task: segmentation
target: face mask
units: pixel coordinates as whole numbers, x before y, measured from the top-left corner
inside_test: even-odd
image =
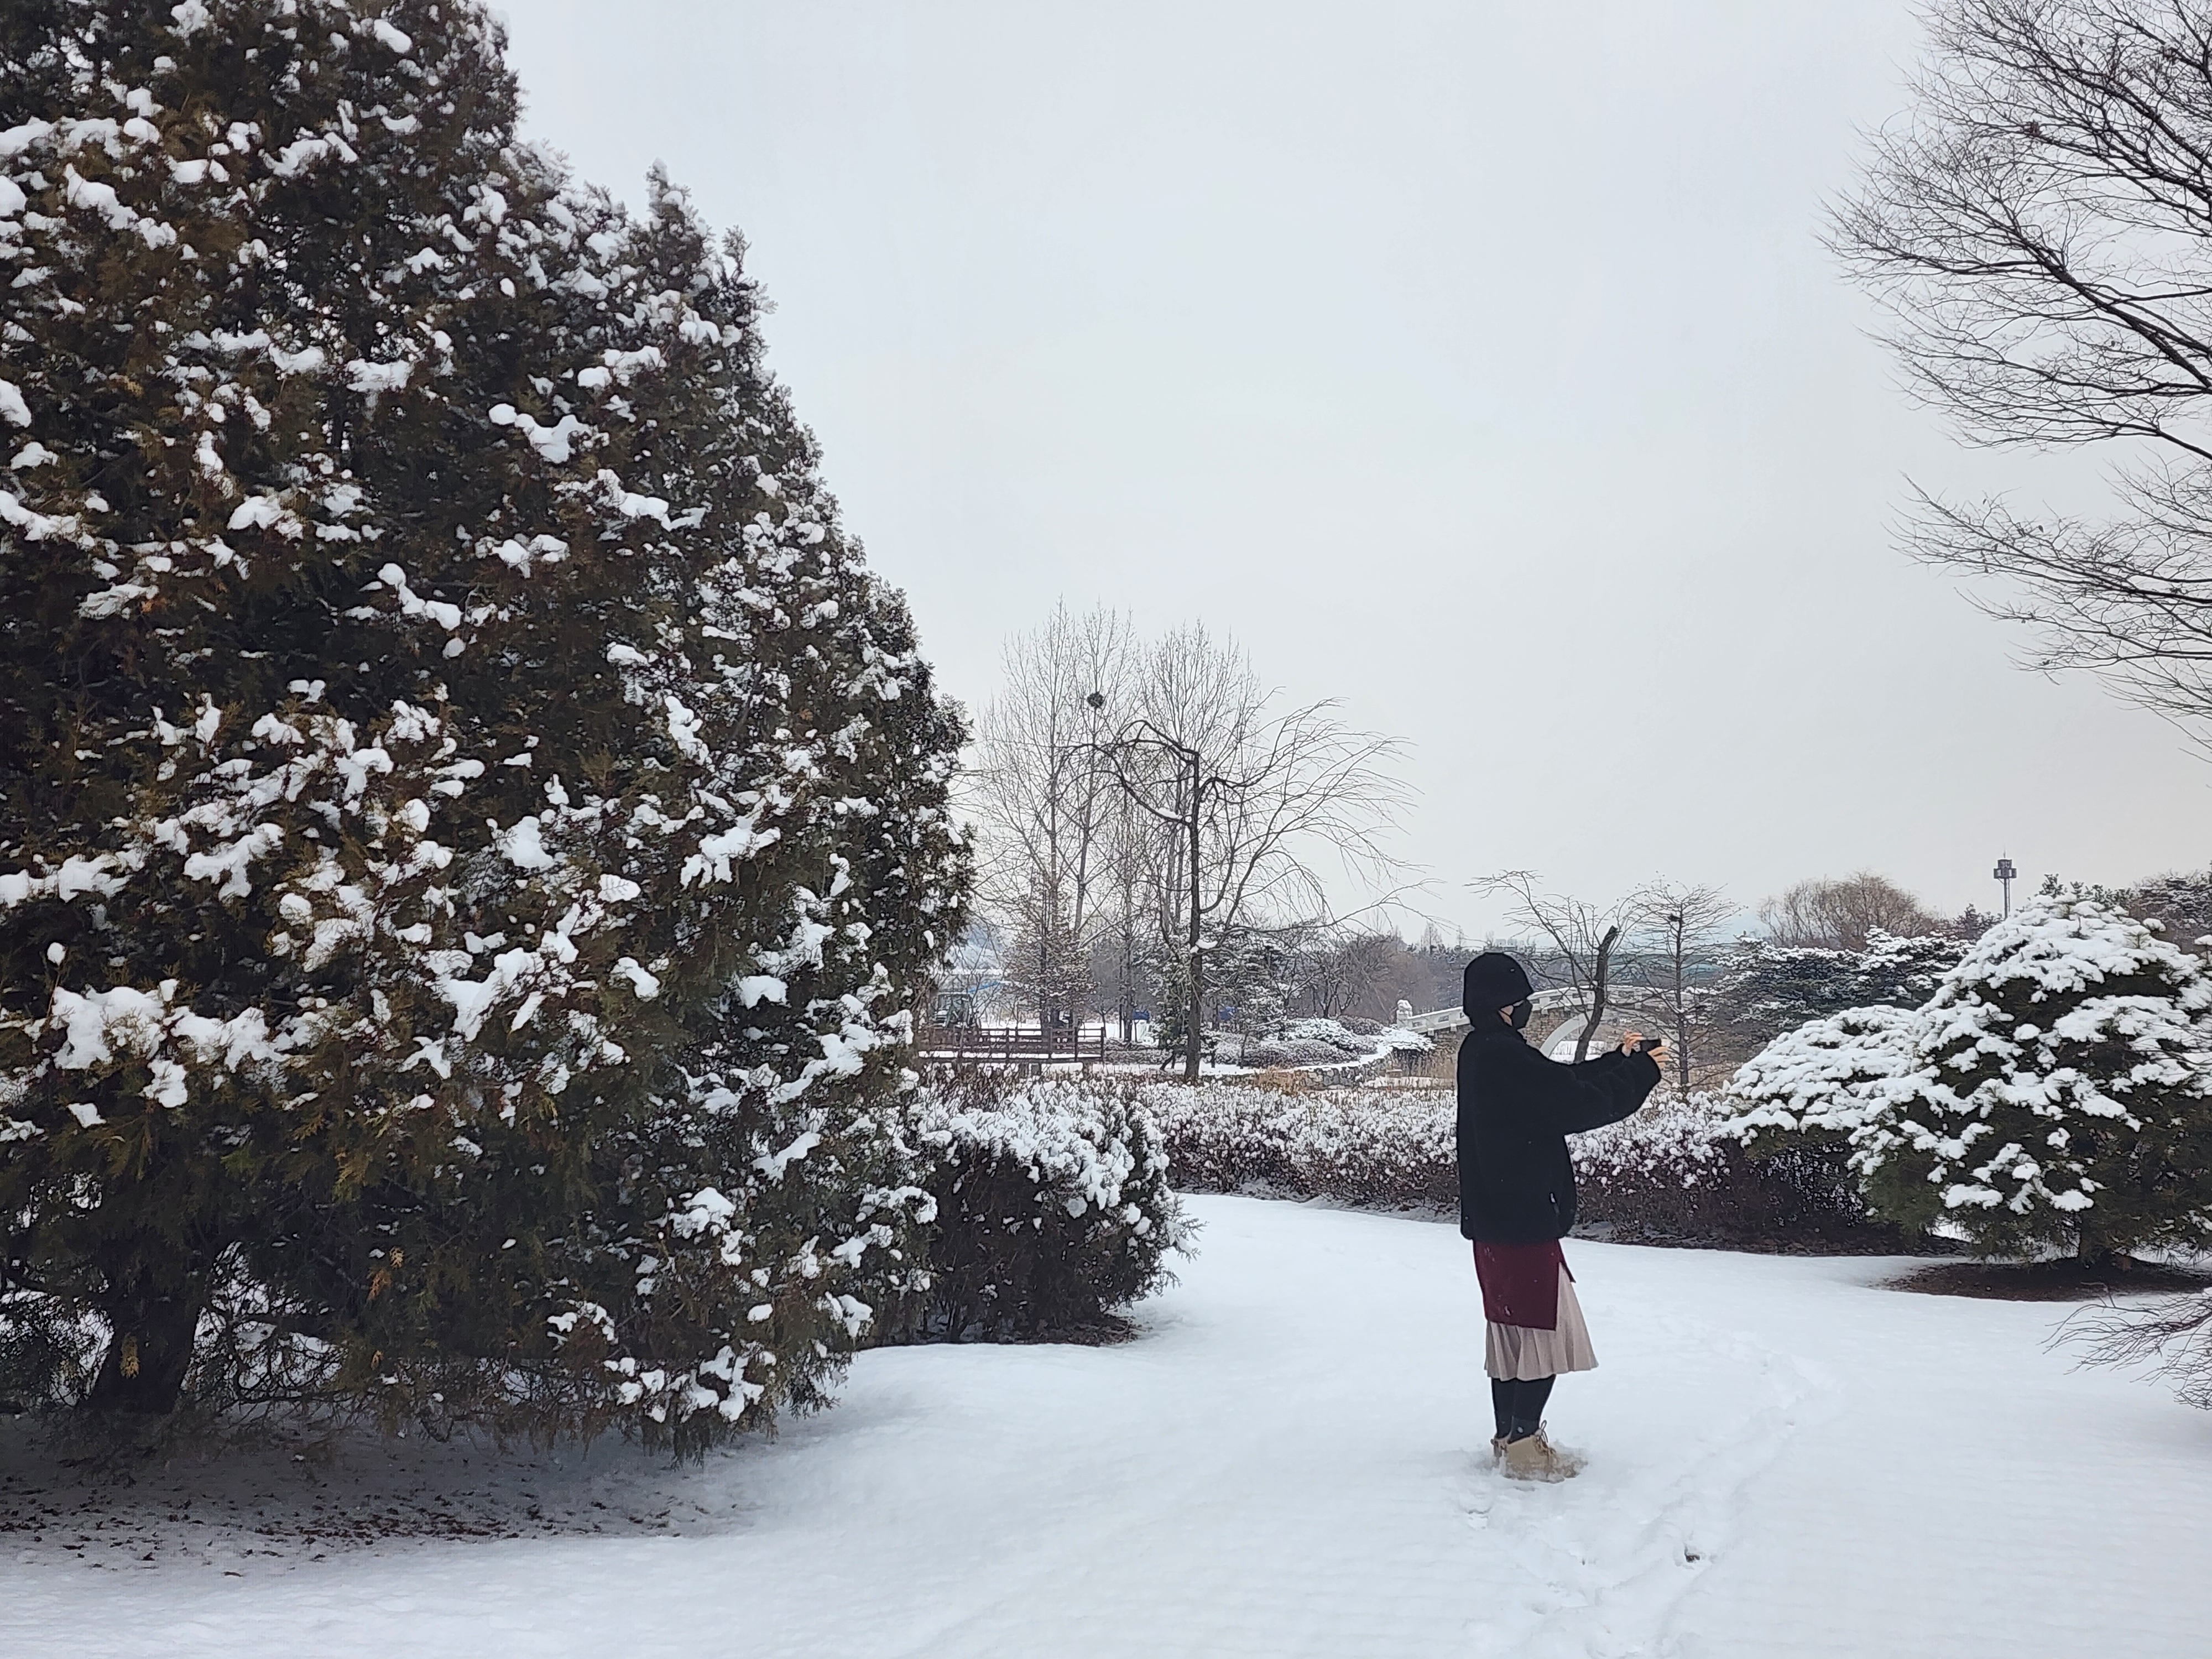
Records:
[[[1509,1024],[1516,1031],[1524,1030],[1528,1026],[1533,1012],[1533,1003],[1529,1000],[1524,1000],[1512,1006],[1509,1018]]]

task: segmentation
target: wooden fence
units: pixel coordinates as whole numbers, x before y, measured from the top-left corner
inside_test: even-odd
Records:
[[[1105,1057],[1106,1028],[1103,1025],[1085,1030],[1048,1030],[1007,1026],[923,1026],[917,1035],[917,1048],[924,1058],[968,1064],[994,1063],[1034,1066],[1048,1063],[1103,1062]]]

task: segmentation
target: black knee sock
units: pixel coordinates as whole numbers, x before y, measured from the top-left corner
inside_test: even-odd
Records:
[[[1491,1384],[1496,1426],[1496,1438],[1504,1439],[1510,1437],[1519,1384],[1512,1381],[1492,1379]]]
[[[1521,1381],[1510,1386],[1514,1391],[1510,1403],[1510,1427],[1506,1432],[1509,1439],[1520,1440],[1535,1433],[1541,1423],[1542,1414],[1556,1379],[1548,1377]]]

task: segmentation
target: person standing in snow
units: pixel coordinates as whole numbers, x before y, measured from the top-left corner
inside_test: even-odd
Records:
[[[1457,1153],[1462,1236],[1472,1241],[1487,1323],[1486,1357],[1497,1423],[1492,1455],[1516,1478],[1557,1480],[1575,1474],[1579,1465],[1552,1446],[1543,1431],[1542,1413],[1557,1376],[1597,1364],[1560,1244],[1576,1218],[1576,1188],[1565,1136],[1625,1120],[1637,1111],[1662,1075],[1665,1048],[1644,1053],[1636,1032],[1596,1059],[1571,1066],[1552,1060],[1525,1042],[1534,988],[1522,966],[1510,956],[1492,951],[1476,957],[1463,972],[1463,1004],[1472,1028],[1457,1056]]]

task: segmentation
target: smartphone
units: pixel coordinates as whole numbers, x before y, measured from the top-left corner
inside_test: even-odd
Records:
[[[1638,1053],[1650,1054],[1663,1046],[1666,1040],[1662,1037],[1648,1037],[1641,1040],[1638,1045]]]

